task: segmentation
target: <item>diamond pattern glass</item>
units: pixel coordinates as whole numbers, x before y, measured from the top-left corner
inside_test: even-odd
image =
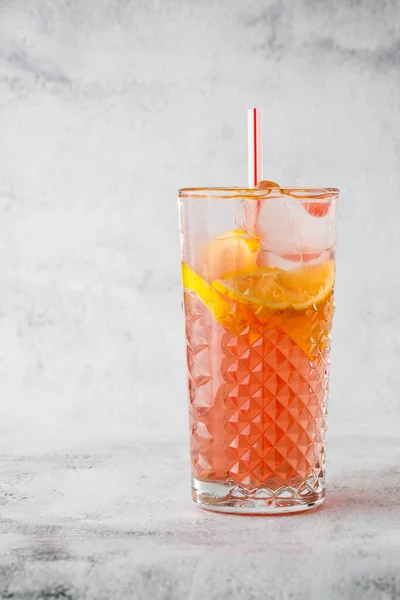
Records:
[[[309,330],[300,348],[301,334],[294,329],[291,333],[295,340],[282,329],[281,311],[260,323],[254,316],[238,335],[230,332],[216,322],[202,302],[191,292],[185,293],[187,352],[190,398],[191,449],[193,475],[196,480],[230,483],[230,495],[238,498],[248,495],[259,498],[299,498],[324,490],[325,464],[325,443],[329,369],[329,346],[333,309],[333,298],[329,297],[322,306],[312,308],[307,318]]]

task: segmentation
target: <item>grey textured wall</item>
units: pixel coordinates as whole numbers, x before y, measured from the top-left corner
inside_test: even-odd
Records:
[[[176,200],[176,189],[185,185],[246,185],[246,109],[255,104],[264,110],[266,177],[285,184],[334,185],[342,189],[339,224],[337,308],[334,336],[330,431],[397,433],[400,405],[399,219],[400,215],[400,2],[395,0],[241,0],[125,0],[0,0],[0,446],[61,448],[71,436],[82,440],[121,436],[186,435],[187,422]]]

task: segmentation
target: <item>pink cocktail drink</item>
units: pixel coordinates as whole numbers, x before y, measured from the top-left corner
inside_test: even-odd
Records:
[[[322,503],[325,493],[325,443],[329,370],[330,334],[334,309],[333,292],[335,269],[336,213],[337,189],[302,190],[268,187],[262,190],[216,189],[180,190],[184,300],[186,328],[193,499],[206,508],[230,512],[269,513],[305,510]],[[257,203],[257,226],[249,229],[247,216],[252,210],[252,201]]]

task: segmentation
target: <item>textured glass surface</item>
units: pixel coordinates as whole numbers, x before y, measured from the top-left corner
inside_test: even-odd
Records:
[[[239,496],[241,490],[275,495],[294,496],[320,491],[324,485],[325,440],[329,361],[329,335],[332,319],[333,301],[331,295],[319,309],[313,308],[308,316],[312,342],[307,353],[279,327],[280,311],[261,324],[255,319],[246,325],[238,336],[230,332],[217,323],[201,301],[191,292],[185,296],[188,368],[189,373],[192,469],[194,477],[199,480],[235,482]]]

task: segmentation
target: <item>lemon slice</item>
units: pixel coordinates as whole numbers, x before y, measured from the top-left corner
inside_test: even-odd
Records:
[[[194,271],[184,263],[182,263],[182,279],[184,289],[194,292],[210,311],[216,320],[227,329],[233,332],[239,331],[243,328],[245,324],[238,314],[233,314],[230,306],[220,295],[216,290]]]
[[[243,302],[267,306],[272,309],[282,310],[288,307],[292,307],[297,310],[303,310],[324,300],[330,293],[333,286],[335,269],[333,260],[325,263],[304,267],[290,271],[267,267],[246,275],[238,276],[228,279],[214,281],[212,285],[215,290],[229,297]]]
[[[236,229],[225,233],[219,236],[203,249],[200,259],[200,271],[203,277],[210,283],[216,279],[223,279],[254,271],[257,267],[257,258],[260,247],[260,242],[257,236],[240,229]]]

